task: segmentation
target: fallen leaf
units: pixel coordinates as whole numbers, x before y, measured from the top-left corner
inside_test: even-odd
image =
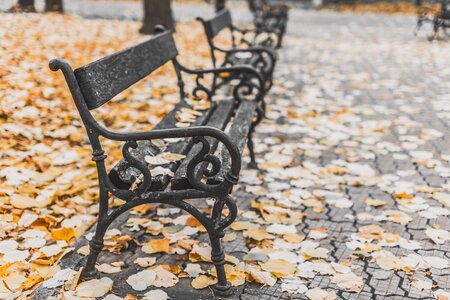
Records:
[[[170,249],[169,247],[170,239],[166,238],[162,238],[164,239],[153,239],[149,241],[142,246],[142,250],[144,253],[151,254],[163,252],[164,253],[169,253]]]
[[[111,290],[113,285],[113,281],[109,278],[108,277],[104,277],[100,279],[94,279],[80,283],[77,287],[75,291],[76,296],[85,297],[83,298],[91,297],[95,298],[98,297],[102,297],[106,294]]]
[[[202,289],[207,287],[211,285],[213,285],[217,283],[217,279],[214,279],[205,275],[200,275],[200,276],[192,280],[191,284],[194,289]]]
[[[345,290],[349,292],[357,292],[361,291],[363,284],[363,278],[354,274],[355,273],[347,273],[345,274],[336,274],[332,277],[331,278],[331,282],[335,283],[338,287]]]
[[[169,298],[166,292],[160,289],[155,289],[157,290],[152,290],[146,293],[142,299],[143,300],[165,300],[169,299]]]
[[[276,277],[281,277],[289,275],[293,275],[296,271],[296,267],[288,261],[280,259],[270,259],[265,263],[261,263],[261,268],[265,271],[270,272]]]
[[[156,272],[152,270],[144,270],[130,276],[126,279],[126,281],[133,289],[134,290],[139,291],[143,291],[153,284],[156,278]]]

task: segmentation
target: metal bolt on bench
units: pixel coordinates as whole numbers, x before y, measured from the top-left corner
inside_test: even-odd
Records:
[[[224,67],[205,70],[192,70],[181,65],[177,59],[178,52],[171,32],[159,26],[154,37],[149,40],[81,67],[73,71],[68,63],[60,59],[53,59],[49,65],[52,71],[62,70],[87,133],[93,152],[93,160],[96,164],[99,182],[99,212],[95,234],[90,244],[90,252],[82,276],[86,279],[98,276],[95,266],[98,257],[103,247],[103,239],[109,225],[123,213],[137,206],[148,203],[160,203],[175,206],[194,216],[206,229],[211,242],[213,263],[217,271],[218,282],[214,288],[216,295],[226,296],[234,293],[227,281],[224,267],[225,257],[221,244],[225,229],[236,219],[237,207],[230,194],[233,186],[238,182],[241,165],[241,156],[246,140],[250,149],[252,162],[255,163],[252,138],[253,130],[264,116],[264,82],[260,73],[250,66],[238,66]],[[115,96],[153,72],[171,60],[178,80],[180,101],[170,113],[165,116],[153,130],[144,132],[113,132],[97,122],[90,111],[100,107],[108,102]],[[196,85],[191,94],[206,93],[211,108],[204,110],[189,128],[176,128],[175,113],[181,109],[189,106],[183,78],[183,74],[196,76]],[[174,172],[173,178],[166,175],[152,176],[152,170],[145,161],[145,155],[156,155],[164,150],[153,144],[151,140],[177,138],[178,140],[167,145],[166,151],[185,155],[185,159],[180,162],[173,162],[165,166]],[[212,101],[218,86],[207,87],[200,81],[205,74],[218,75],[225,72],[229,73],[239,82],[232,87],[232,100]],[[122,151],[124,157],[108,173],[105,164],[106,154],[100,142],[100,137],[124,143]],[[210,215],[203,215],[188,199],[213,198],[215,201]],[[125,204],[115,208],[108,208],[109,195],[125,200]],[[224,209],[228,209],[228,215],[223,214]],[[141,183],[135,183],[138,176]]]

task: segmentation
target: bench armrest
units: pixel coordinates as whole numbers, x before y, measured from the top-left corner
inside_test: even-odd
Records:
[[[257,28],[253,27],[249,28],[244,28],[238,27],[234,25],[231,25],[230,28],[234,31],[238,32],[244,35],[250,33],[255,33],[257,32]]]
[[[234,48],[226,49],[218,47],[214,47],[219,51],[225,53],[237,53],[242,52],[261,53],[263,52],[266,53],[274,63],[277,57],[276,52],[270,48],[263,46],[253,45],[255,46],[250,46],[246,48]]]
[[[195,157],[190,160],[186,171],[189,182],[195,189],[208,192],[214,195],[226,193],[230,190],[231,186],[237,183],[241,167],[241,157],[239,149],[223,131],[213,127],[205,126],[195,126],[197,127],[163,129],[150,131],[141,132],[119,133],[110,131],[104,128],[100,134],[106,138],[117,141],[126,142],[122,149],[124,159],[128,161],[129,166],[138,169],[143,175],[143,181],[136,190],[121,190],[114,186],[112,182],[107,183],[112,193],[118,195],[123,199],[131,199],[136,196],[141,196],[149,191],[152,182],[151,171],[144,163],[134,158],[130,152],[130,148],[135,149],[138,141],[157,139],[174,138],[186,138],[190,137],[194,138],[194,143],[201,142],[203,147]],[[222,166],[219,158],[210,152],[210,147],[208,142],[204,137],[211,137],[216,139],[224,145],[230,154],[231,162],[229,170],[221,170]],[[221,171],[227,175],[224,181],[216,184],[207,184],[202,181],[203,177],[212,177]],[[205,170],[201,175],[197,166],[205,162],[209,162],[212,166],[211,171]]]
[[[182,65],[178,61],[177,63],[181,71],[188,73],[188,74],[197,75],[197,79],[196,80],[197,86],[194,90],[194,96],[197,89],[201,89],[204,90],[205,88],[199,81],[204,75],[211,74],[215,76],[225,73],[229,73],[233,75],[238,76],[240,81],[238,85],[233,88],[233,94],[234,98],[238,101],[242,100],[241,93],[242,90],[246,89],[246,96],[250,95],[253,87],[257,90],[254,100],[260,102],[264,102],[265,83],[262,75],[254,68],[250,66],[244,65],[240,65],[207,69],[191,69]],[[253,81],[254,78],[258,84],[255,87]]]
[[[215,46],[215,49],[226,54],[227,55],[238,53],[243,53],[247,52],[258,55],[262,58],[263,53],[264,53],[268,56],[269,60],[269,67],[267,71],[267,73],[271,73],[272,72],[275,65],[275,63],[277,59],[277,55],[275,51],[268,47],[255,45],[256,46],[250,46],[246,48],[234,48],[226,49]]]

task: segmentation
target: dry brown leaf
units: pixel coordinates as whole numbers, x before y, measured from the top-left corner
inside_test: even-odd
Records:
[[[192,280],[191,284],[194,289],[202,289],[207,287],[211,285],[213,285],[217,283],[217,279],[215,279],[205,275],[200,275],[200,276]]]
[[[285,260],[279,259],[270,259],[265,263],[261,263],[261,268],[265,271],[270,272],[276,277],[283,277],[289,275],[294,275],[297,269],[294,265],[289,262]]]
[[[169,253],[170,251],[169,242],[170,244],[170,239],[166,238],[161,238],[163,239],[154,239],[149,241],[142,246],[142,250],[144,253],[151,254],[163,252],[164,253]]]

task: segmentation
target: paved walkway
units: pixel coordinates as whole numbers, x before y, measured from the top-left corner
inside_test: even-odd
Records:
[[[288,38],[282,50],[276,76],[277,80],[269,98],[269,121],[259,126],[256,142],[260,166],[264,169],[260,180],[251,177],[253,171],[245,170],[243,176],[245,183],[236,191],[235,196],[242,211],[250,211],[251,201],[255,199],[260,203],[276,202],[294,212],[305,213],[305,218],[296,226],[299,233],[312,237],[313,228],[325,228],[327,237],[317,239],[321,247],[329,249],[327,262],[350,262],[354,273],[364,279],[360,293],[350,293],[332,283],[330,277],[314,269],[304,282],[310,288],[321,287],[329,291],[335,290],[338,299],[435,299],[434,293],[440,289],[450,291],[450,268],[433,268],[428,271],[419,268],[408,274],[400,267],[382,266],[387,260],[375,258],[371,251],[363,251],[357,234],[372,229],[367,225],[377,225],[376,234],[393,234],[396,240],[390,243],[383,239],[373,242],[386,257],[403,258],[416,253],[422,258],[436,256],[450,262],[450,240],[436,245],[425,232],[432,226],[448,230],[450,226],[448,212],[450,201],[437,191],[449,190],[450,164],[450,41],[429,43],[423,33],[417,37],[412,36],[415,19],[409,16],[364,15],[293,10],[291,16]],[[251,300],[306,299],[305,295],[283,293],[279,282],[271,287],[254,284],[246,284],[238,288],[235,299]],[[171,299],[211,299],[212,295],[208,289],[192,290],[189,279],[183,279],[174,287],[166,290]],[[115,280],[114,292],[122,296],[133,291],[124,280],[137,271],[131,267],[109,277]],[[237,239],[225,243],[226,252],[240,258],[249,251],[242,233],[237,231]],[[133,247],[120,258],[131,265],[135,258],[141,256],[140,247]],[[138,234],[138,241],[149,238],[142,233],[130,232],[123,225],[125,217],[116,224],[123,234]],[[163,255],[158,258],[157,264],[184,264],[171,256]],[[432,288],[421,291],[411,284],[417,282],[432,282]],[[71,256],[62,263],[73,268],[81,260]],[[105,253],[100,261],[116,261],[119,257]],[[45,291],[40,290],[35,297],[40,298]],[[199,239],[207,240],[203,233]],[[245,221],[249,215],[239,218]]]
[[[377,223],[387,231],[398,233],[403,238],[420,242],[421,249],[407,250],[400,247],[383,247],[399,256],[415,253],[423,256],[432,255],[450,259],[450,242],[435,245],[425,234],[427,228],[436,225],[448,230],[450,226],[449,216],[440,216],[435,219],[423,218],[419,211],[409,211],[392,197],[392,193],[411,192],[412,187],[420,185],[435,188],[449,187],[448,182],[450,143],[450,42],[429,43],[425,36],[431,31],[428,27],[415,38],[412,34],[416,18],[401,16],[367,15],[294,11],[290,26],[290,36],[280,56],[282,60],[279,69],[280,84],[287,86],[291,92],[287,97],[271,97],[276,116],[282,116],[293,110],[304,116],[314,111],[326,116],[322,118],[284,121],[276,128],[271,127],[269,131],[276,131],[296,149],[319,149],[297,158],[304,164],[315,163],[311,169],[329,166],[343,166],[349,169],[353,157],[359,165],[371,166],[366,170],[362,169],[351,172],[351,176],[364,177],[365,172],[373,172],[366,180],[372,176],[384,178],[383,184],[366,183],[357,187],[344,184],[338,190],[354,204],[350,207],[325,204],[323,213],[315,214],[313,208],[300,208],[308,215],[298,229],[307,235],[313,227],[327,227],[329,236],[321,241],[321,246],[329,249],[334,261],[346,260],[354,251],[345,244],[364,226]],[[434,299],[432,290],[421,292],[410,284],[410,277],[402,271],[385,271],[372,260],[349,260],[360,267],[357,272],[365,279],[361,293],[352,294],[336,289],[338,299]],[[291,299],[286,295],[280,294],[280,286],[268,288],[247,287],[241,299]],[[450,289],[450,269],[434,270],[427,275],[424,271],[416,272],[413,277],[430,279],[442,289]],[[413,219],[407,225],[374,220],[386,210],[406,211]],[[308,287],[336,288],[327,276],[315,275]],[[414,162],[414,154],[418,160],[431,153],[437,163],[448,169],[432,168]],[[380,209],[367,205],[366,199],[382,199],[387,203]],[[427,205],[441,207],[428,193],[416,193],[426,199]],[[335,116],[338,111],[350,111],[353,116],[336,121]],[[307,190],[323,189],[328,180],[324,179],[322,184],[311,186]],[[374,125],[384,129],[379,134],[374,133]],[[425,136],[429,130],[436,136],[429,139]],[[385,179],[395,174],[392,183]],[[280,151],[275,144],[271,151]],[[305,299],[303,295],[293,299]]]

